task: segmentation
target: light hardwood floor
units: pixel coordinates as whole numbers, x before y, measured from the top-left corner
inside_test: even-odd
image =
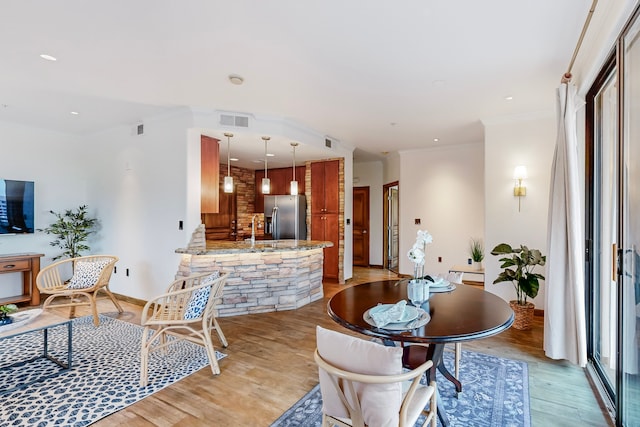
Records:
[[[397,276],[385,270],[354,268],[354,276],[347,285],[324,284],[325,298],[294,311],[290,311],[221,318],[219,322],[229,342],[228,348],[222,349],[214,332],[214,345],[229,356],[220,361],[221,374],[213,378],[210,369],[205,368],[157,393],[94,424],[101,427],[117,425],[140,426],[268,426],[318,382],[317,369],[311,356],[315,346],[315,326],[319,325],[346,333],[350,333],[332,321],[326,313],[326,301],[337,291],[346,286]],[[533,329],[529,331],[508,330],[496,336],[463,344],[464,349],[528,361],[529,373],[532,426],[605,426],[612,425],[599,405],[583,370],[566,362],[547,359],[542,349],[543,331],[543,318],[536,318]],[[141,307],[124,302],[125,313],[118,315],[110,301],[100,301],[100,310],[103,314],[139,324]]]

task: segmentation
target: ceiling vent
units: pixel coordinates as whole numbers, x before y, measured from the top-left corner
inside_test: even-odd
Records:
[[[333,149],[334,142],[329,138],[325,138],[325,146],[326,148]]]
[[[226,114],[220,114],[220,124],[225,126],[229,126],[247,128],[249,127],[249,117],[245,116],[234,115]]]

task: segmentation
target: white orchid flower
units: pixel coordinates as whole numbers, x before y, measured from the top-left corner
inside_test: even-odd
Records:
[[[433,239],[431,235],[429,234],[427,230],[419,230],[417,233],[417,238],[416,243],[420,242],[424,245],[431,243],[432,243]]]
[[[425,254],[423,250],[418,246],[414,245],[410,251],[408,253],[408,258],[414,263],[422,265],[425,261]]]

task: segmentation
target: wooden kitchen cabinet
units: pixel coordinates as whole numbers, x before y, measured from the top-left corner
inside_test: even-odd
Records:
[[[271,181],[271,190],[269,195],[286,195],[290,194],[290,183],[293,177],[292,167],[284,168],[268,169],[268,176]],[[262,188],[261,183],[264,176],[264,170],[255,170],[255,183],[256,187],[255,200],[255,212],[264,212],[264,195],[262,192]],[[305,176],[306,166],[298,166],[296,169],[296,178],[298,182],[298,194],[304,195],[305,189]]]
[[[311,163],[311,196],[312,214],[339,213],[339,160],[331,160],[333,161],[315,162]]]
[[[311,240],[329,241],[333,242],[334,246],[324,248],[323,273],[323,279],[339,280],[339,214],[313,214],[311,220]]]
[[[323,279],[339,280],[339,245],[340,241],[339,212],[339,160],[328,161],[311,163],[311,240],[329,241],[333,242],[333,247],[324,248]]]
[[[201,213],[219,213],[219,140],[207,136],[201,135]]]

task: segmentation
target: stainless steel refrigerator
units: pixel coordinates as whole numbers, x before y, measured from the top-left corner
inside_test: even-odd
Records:
[[[306,199],[304,195],[298,195],[294,196],[288,195],[278,195],[270,196],[264,196],[265,218],[265,233],[271,235],[271,239],[289,239],[306,240],[306,234],[307,230],[306,223]]]

